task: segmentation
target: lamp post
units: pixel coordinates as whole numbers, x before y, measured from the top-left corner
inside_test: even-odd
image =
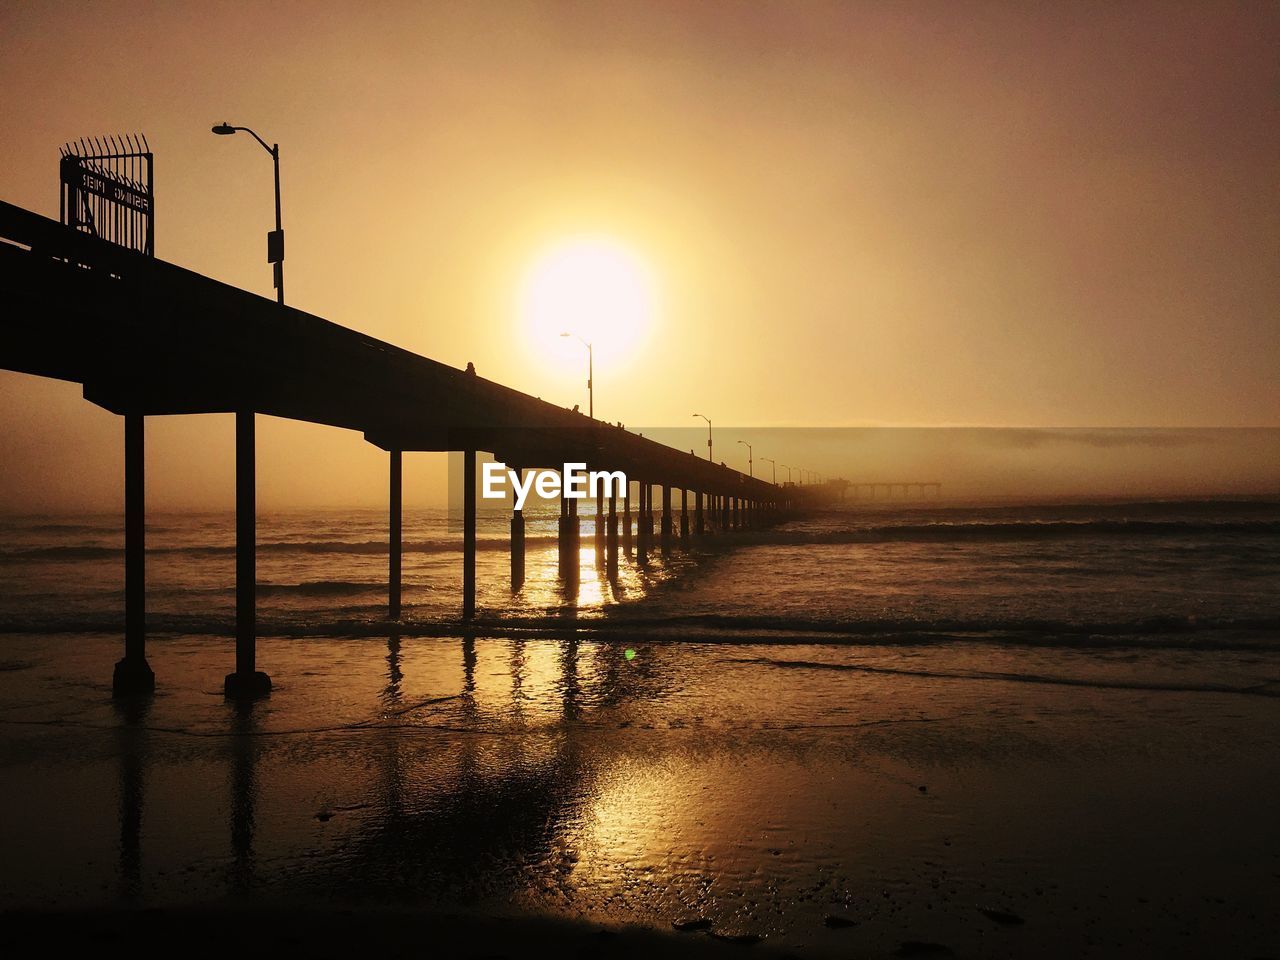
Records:
[[[212,127],[212,132],[217,135],[230,135],[240,131],[248,132],[272,156],[274,171],[275,203],[275,230],[268,233],[268,262],[273,263],[274,283],[277,293],[277,302],[283,306],[284,300],[283,268],[284,252],[284,234],[282,226],[280,188],[279,149],[278,144],[269,145],[258,134],[248,127],[230,125],[225,121]]]
[[[753,449],[751,444],[739,439],[737,443],[747,446],[749,459],[749,476],[753,478],[754,477],[753,466]]]
[[[594,419],[593,394],[593,344],[580,336],[578,336],[567,331],[561,333],[560,336],[565,338],[575,336],[585,345],[588,351],[588,379],[587,384],[589,392],[589,417]]]
[[[236,476],[236,671],[226,678],[224,688],[228,696],[248,697],[257,696],[269,691],[271,686],[269,676],[256,669],[256,413],[251,403],[246,402],[235,410]],[[270,145],[250,128],[231,125],[225,122],[212,126],[214,135],[226,136],[241,131],[249,133],[271,156],[273,161],[275,197],[275,230],[267,234],[267,261],[273,264],[273,278],[279,306],[284,304],[283,264],[284,256],[284,235],[282,225],[278,144]]]
[[[788,483],[792,482],[792,470],[793,468],[785,464],[777,464],[782,467],[788,471],[787,481]]]
[[[777,463],[775,459],[761,457],[763,461],[771,463],[772,466],[773,484],[776,485],[777,481],[776,475]]]
[[[694,413],[693,418],[700,418],[705,420],[708,426],[708,437],[707,441],[708,453],[708,457],[709,461],[713,461],[712,435],[711,430],[712,422],[710,418],[698,413]]]

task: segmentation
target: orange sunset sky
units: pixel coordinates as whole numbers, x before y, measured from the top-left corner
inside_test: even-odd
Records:
[[[579,269],[622,275],[576,322],[597,342],[596,415],[632,425],[688,425],[695,409],[725,425],[1280,426],[1280,191],[1280,8],[1273,4],[729,3],[7,3],[0,10],[0,199],[57,217],[57,147],[76,136],[144,130],[156,154],[158,256],[270,297],[264,235],[271,224],[271,161],[248,137],[214,138],[211,123],[246,124],[281,146],[289,303],[566,406],[586,402],[584,349],[555,331],[564,250],[606,251],[604,264]],[[121,425],[67,385],[0,373],[0,505],[8,509],[117,508]],[[384,459],[357,436],[306,425],[265,422],[259,427],[262,503],[378,501],[385,483]],[[231,418],[213,417],[149,423],[150,497],[160,505],[230,504]],[[416,495],[443,470],[443,458],[425,458]]]

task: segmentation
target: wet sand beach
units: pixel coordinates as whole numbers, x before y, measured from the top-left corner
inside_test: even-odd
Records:
[[[1276,950],[1280,844],[1273,803],[1280,776],[1280,700],[1276,698],[1280,659],[1266,649],[1217,653],[1210,676],[1196,654],[1009,649],[977,642],[938,647],[752,646],[475,637],[263,639],[259,654],[278,684],[267,700],[237,707],[220,696],[229,641],[204,635],[155,638],[149,656],[163,685],[150,704],[113,704],[106,681],[118,640],[107,635],[7,636],[2,691],[6,936],[39,944],[53,934],[104,944],[134,932],[208,928],[210,954],[243,922],[252,943],[286,943],[321,955],[357,938],[396,954],[439,945],[460,956],[589,955],[743,949],[808,956],[1263,956]]]

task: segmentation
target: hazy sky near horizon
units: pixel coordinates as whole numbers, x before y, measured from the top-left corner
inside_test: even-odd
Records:
[[[695,409],[725,425],[1280,426],[1280,115],[1280,8],[1274,4],[732,3],[99,3],[6,3],[0,17],[0,199],[57,217],[57,147],[78,136],[144,130],[156,154],[158,256],[270,296],[264,234],[271,224],[271,161],[248,137],[214,138],[209,125],[227,119],[281,143],[289,302],[293,305],[564,405],[586,404],[582,346],[530,325],[521,295],[531,264],[568,237],[605,237],[633,254],[652,286],[652,309],[634,340],[596,364],[597,414],[631,424],[688,424]],[[12,509],[117,503],[120,425],[69,386],[0,373],[0,506]],[[385,487],[384,459],[353,434],[271,422],[260,428],[263,503],[376,501]],[[223,417],[152,423],[148,456],[157,503],[230,503],[230,420]]]

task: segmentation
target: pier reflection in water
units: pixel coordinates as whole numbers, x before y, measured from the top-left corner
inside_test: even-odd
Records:
[[[355,722],[310,729],[281,729],[283,689],[269,701],[226,705],[225,759],[230,793],[228,892],[240,895],[338,890],[351,899],[418,901],[441,898],[512,897],[529,883],[528,875],[564,854],[568,824],[580,820],[600,758],[583,749],[584,735],[603,709],[615,710],[636,697],[656,695],[655,676],[618,646],[574,640],[492,639],[467,635],[453,642],[391,635],[386,639],[385,682],[377,694],[378,712]],[[289,782],[318,799],[311,817],[316,848],[281,850],[282,837],[268,834],[258,811],[263,795]],[[135,772],[124,815],[132,826],[133,846],[121,845],[122,870],[137,858],[137,826],[142,805],[141,777]],[[429,660],[434,677],[452,681],[448,687],[425,690],[412,671]],[[285,873],[260,869],[265,847],[268,862],[293,861]],[[126,770],[139,767],[139,750],[121,755]],[[456,670],[440,662],[446,655],[453,658]],[[333,780],[317,779],[336,768]]]
[[[511,594],[504,593],[502,580],[494,561],[501,562],[501,551],[496,557],[484,558],[490,569],[481,569],[480,611],[500,611],[512,614],[543,612],[562,618],[595,617],[624,602],[643,598],[652,591],[673,582],[699,560],[698,554],[680,550],[636,552],[630,534],[620,537],[618,550],[610,554],[605,537],[596,535],[596,517],[590,513],[581,517],[582,537],[578,552],[578,576],[576,580],[561,576],[557,549],[553,545],[529,546],[526,551],[526,575],[520,587]],[[701,548],[713,550],[723,548],[719,543],[703,542]]]

